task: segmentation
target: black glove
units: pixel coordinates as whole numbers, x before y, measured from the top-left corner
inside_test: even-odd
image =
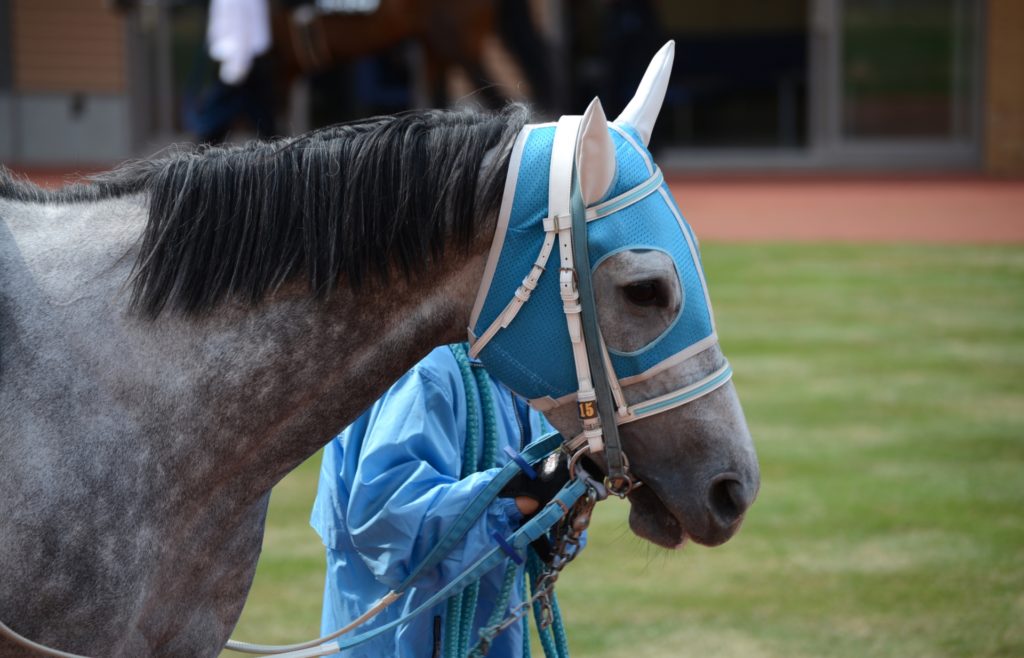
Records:
[[[532,479],[524,472],[519,473],[503,487],[498,496],[513,498],[519,496],[525,496],[536,500],[541,508],[549,502],[559,492],[569,479],[569,474],[567,460],[564,454],[560,451],[553,454],[534,466],[536,473],[536,478]]]

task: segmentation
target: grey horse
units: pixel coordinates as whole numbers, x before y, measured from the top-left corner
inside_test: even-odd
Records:
[[[528,117],[525,108],[513,106],[499,113],[422,111],[361,121],[278,142],[172,152],[101,175],[88,184],[50,193],[14,178],[0,167],[0,620],[31,640],[76,653],[107,656],[213,656],[222,648],[241,612],[259,555],[270,490],[281,478],[333,437],[433,346],[463,340],[495,226],[511,144]],[[643,486],[630,494],[634,532],[659,545],[676,548],[688,538],[712,546],[732,537],[759,486],[757,461],[735,390],[728,383],[694,402],[623,427],[623,445]],[[638,278],[664,280],[664,306],[679,302],[675,272],[643,252],[626,250],[596,276],[602,330],[609,345],[624,348],[650,328],[629,291]],[[717,345],[624,391],[628,399],[647,399],[704,377],[724,362]],[[640,110],[627,117],[649,136],[661,98],[640,99]],[[566,437],[579,431],[573,404],[549,410],[549,417]],[[24,651],[0,637],[0,656],[21,655]]]

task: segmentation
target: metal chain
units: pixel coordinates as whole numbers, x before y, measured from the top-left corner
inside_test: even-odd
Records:
[[[481,630],[481,639],[472,655],[485,655],[492,639],[527,615],[535,604],[539,604],[541,612],[538,621],[538,630],[543,631],[551,625],[555,616],[553,606],[554,588],[561,572],[581,551],[582,537],[590,523],[594,506],[608,496],[608,490],[602,483],[592,478],[580,467],[575,477],[583,478],[587,485],[587,492],[567,512],[551,531],[554,541],[551,560],[531,588],[532,595],[510,610],[507,616],[498,623]]]

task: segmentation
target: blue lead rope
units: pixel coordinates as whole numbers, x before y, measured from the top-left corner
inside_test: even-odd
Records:
[[[454,596],[501,564],[507,557],[500,547],[495,546],[480,558],[457,578],[441,589],[414,610],[386,624],[360,634],[343,637],[318,645],[291,645],[286,653],[276,652],[276,655],[292,658],[305,658],[336,653],[352,648],[395,629],[400,625]],[[507,542],[520,554],[527,554],[530,544],[547,533],[588,490],[588,483],[580,478],[569,481],[547,505],[508,538]],[[496,477],[459,517],[428,557],[405,582],[410,583],[429,566],[433,568],[462,537],[475,519],[479,517],[504,486],[519,471],[514,461],[501,469]],[[527,447],[523,454],[532,464],[556,450],[562,443],[560,435],[553,432]],[[378,612],[405,593],[408,584],[404,584],[376,603]],[[376,613],[372,610],[365,615],[368,619]],[[269,653],[262,650],[257,653]]]
[[[502,547],[495,545],[457,578],[438,591],[414,610],[386,624],[359,634],[344,636],[318,646],[299,648],[286,654],[290,658],[325,655],[350,649],[393,630],[410,619],[461,593],[509,558]],[[404,594],[421,575],[434,569],[465,536],[477,519],[481,517],[506,484],[521,471],[517,461],[513,460],[503,466],[494,477],[459,515],[420,565],[414,569],[402,583],[377,604],[381,609]],[[548,532],[587,491],[588,485],[583,479],[575,479],[568,482],[548,504],[506,539],[506,544],[519,555],[529,555],[530,544]],[[529,464],[537,463],[560,449],[564,439],[556,432],[550,432],[526,447],[519,455]],[[469,619],[468,625],[471,629],[476,604],[471,611],[460,605],[457,611],[461,619]],[[548,656],[563,658],[568,655],[567,648],[562,654],[555,653]],[[490,454],[493,461],[494,450],[487,451],[485,446],[484,454]],[[454,644],[463,644],[460,637]],[[501,607],[507,609],[507,601]],[[468,629],[465,640],[468,644]],[[464,633],[460,627],[458,635]]]
[[[393,630],[413,617],[439,604],[448,598],[464,590],[470,583],[478,581],[487,573],[501,564],[507,558],[503,550],[496,546],[490,550],[468,569],[458,578],[447,585],[410,613],[389,623],[358,635],[340,638],[336,642],[339,651],[348,649]],[[526,554],[530,544],[546,533],[563,517],[565,509],[569,509],[586,493],[587,485],[582,479],[574,479],[567,483],[559,493],[538,513],[508,538],[508,542],[521,554]]]
[[[466,403],[466,428],[460,477],[465,478],[490,466],[487,454],[494,452],[497,440],[492,396],[482,396],[484,390],[474,372],[465,348],[461,344],[449,346],[459,368],[464,387],[464,399]],[[479,581],[471,584],[461,593],[451,597],[446,605],[443,653],[444,658],[459,658],[465,655],[468,647],[479,596]],[[477,441],[481,428],[480,415],[491,417],[492,423],[484,423],[481,454],[477,459]]]
[[[514,461],[503,466],[491,482],[483,488],[477,496],[456,519],[434,548],[417,568],[396,588],[395,592],[405,592],[420,576],[436,567],[464,537],[475,522],[486,510],[502,489],[521,470]],[[555,431],[530,444],[521,454],[529,463],[536,463],[559,449],[563,441],[562,436]]]
[[[490,468],[495,460],[498,442],[497,423],[492,390],[487,372],[480,368],[473,368],[465,346],[459,344],[450,347],[459,368],[465,391],[467,424],[461,477]],[[499,596],[495,602],[492,614],[480,632],[482,641],[469,656],[479,656],[499,632],[500,625],[507,613],[512,592],[518,583],[525,599],[526,582],[534,583],[541,573],[541,561],[531,548],[520,554],[500,533],[493,533],[493,539],[509,558]],[[471,632],[474,625],[479,594],[479,580],[467,586],[465,590],[448,599],[443,647],[445,658],[461,658],[467,655]],[[550,629],[541,629],[539,606],[533,606],[545,655],[549,658],[568,658],[568,648],[564,641],[564,632],[557,606],[557,600],[553,600],[554,627]],[[529,477],[534,480],[537,475],[529,460],[509,446],[505,446],[504,453]],[[523,618],[524,647],[523,656],[529,658],[530,652],[528,618]],[[477,455],[476,437],[480,435],[482,415],[483,419],[483,439],[479,459]],[[551,631],[561,632],[563,642],[557,646],[551,643]],[[522,570],[523,578],[518,578],[519,568],[528,560],[532,568]]]

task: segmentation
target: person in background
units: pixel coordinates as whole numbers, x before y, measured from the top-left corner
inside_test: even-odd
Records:
[[[405,374],[375,404],[325,447],[311,523],[326,547],[327,568],[322,616],[322,634],[332,633],[365,612],[373,603],[398,586],[424,559],[459,514],[510,459],[503,451],[507,445],[517,452],[551,430],[542,415],[484,371],[481,364],[468,358],[464,344],[437,348]],[[360,633],[390,622],[420,605],[496,545],[493,532],[507,537],[564,485],[568,475],[564,467],[535,481],[519,477],[507,486],[451,554],[432,572],[424,574],[403,598],[355,632]],[[442,603],[390,632],[345,652],[344,656],[440,656],[445,643],[454,641],[446,605]],[[464,452],[471,441],[481,456],[484,430],[468,437],[467,416],[470,404],[493,410],[496,443],[490,459],[480,470],[464,468]],[[478,631],[490,616],[505,574],[500,566],[482,578],[469,647],[476,645]],[[516,623],[494,639],[487,656],[513,658],[523,656],[523,625]],[[468,391],[464,374],[467,364],[478,384]],[[508,605],[515,607],[522,599],[522,591],[515,591]]]
[[[210,0],[206,40],[207,52],[217,67],[216,79],[199,101],[193,127],[202,143],[216,144],[224,141],[238,117],[246,118],[258,137],[267,138],[277,134],[274,116],[274,85],[271,52],[272,41],[269,0]]]

